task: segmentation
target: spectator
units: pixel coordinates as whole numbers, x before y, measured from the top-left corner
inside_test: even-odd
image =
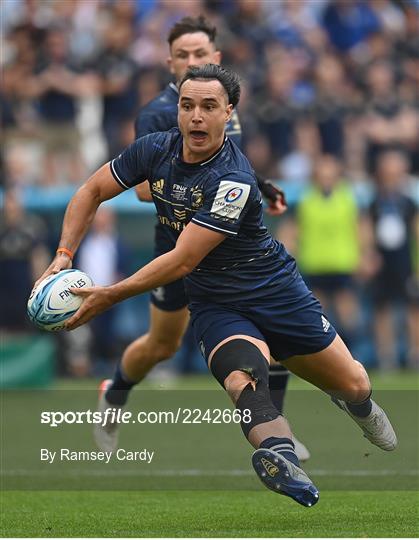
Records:
[[[407,327],[408,331],[405,361],[408,365],[418,367],[419,353],[419,299],[417,278],[414,267],[414,260],[419,238],[419,224],[416,205],[408,194],[408,176],[409,163],[406,155],[398,150],[388,150],[379,155],[377,162],[377,193],[370,207],[372,233],[371,238],[379,260],[377,271],[371,282],[371,289],[373,302],[375,338],[378,360],[382,369],[398,368],[401,358],[398,336],[402,335],[401,329]],[[407,325],[397,321],[396,311],[401,308],[407,313]]]
[[[332,0],[326,8],[323,17],[323,23],[332,45],[342,52],[346,52],[362,42],[372,33],[380,29],[380,22],[376,14],[371,8],[368,2],[360,0]]]
[[[0,223],[0,296],[1,300],[0,321],[0,329],[13,332],[26,330],[30,328],[28,319],[26,315],[26,305],[34,282],[42,273],[42,269],[51,257],[46,247],[46,231],[43,222],[35,216],[26,214],[19,200],[17,193],[13,190],[7,190],[4,195],[4,202],[3,213]]]
[[[325,54],[319,60],[315,70],[316,90],[316,98],[313,105],[313,114],[320,134],[322,150],[323,153],[332,155],[339,159],[344,158],[345,142],[345,116],[348,112],[350,101],[349,89],[347,83],[343,66],[336,56],[329,54]]]
[[[133,140],[132,126],[138,103],[137,86],[138,68],[128,51],[133,38],[132,26],[124,20],[107,25],[104,34],[104,48],[94,64],[99,78],[101,93],[103,97],[103,115],[102,124],[108,148],[108,160],[112,159],[118,155],[127,144]]]
[[[417,144],[419,115],[417,111],[410,104],[403,101],[398,94],[394,72],[390,63],[386,61],[377,61],[368,68],[367,74],[368,98],[364,119],[364,130],[367,142],[367,158],[369,171],[373,171],[375,167],[375,162],[378,154],[387,147],[397,144],[406,149],[409,153],[414,151]]]
[[[79,183],[85,175],[85,170],[83,165],[79,146],[80,142],[80,134],[76,125],[77,113],[77,98],[92,89],[90,80],[82,75],[74,64],[68,48],[68,35],[63,27],[51,27],[47,32],[45,40],[45,46],[34,74],[26,80],[26,86],[25,91],[27,95],[38,99],[39,107],[39,113],[42,123],[42,135],[45,151],[45,162],[41,181],[45,185],[56,184],[59,180]]]
[[[38,34],[25,24],[13,28],[7,36],[8,53],[6,62],[3,68],[0,83],[0,109],[1,127],[0,138],[5,155],[3,159],[6,163],[13,160],[9,154],[19,152],[24,161],[28,158],[30,142],[36,141],[37,135],[35,105],[26,96],[27,81],[34,71],[37,59],[36,51]],[[41,175],[37,172],[36,167],[32,167],[31,178],[35,181]],[[9,177],[8,181],[13,184],[14,179]],[[22,183],[17,179],[17,184]]]

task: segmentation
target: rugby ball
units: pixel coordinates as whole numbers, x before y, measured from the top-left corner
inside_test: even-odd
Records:
[[[93,281],[88,275],[81,271],[76,269],[66,269],[45,278],[32,292],[28,301],[27,308],[27,312],[30,319],[37,327],[47,331],[57,331],[63,328],[66,320],[72,316],[79,308],[83,300],[82,298],[73,294],[68,290],[71,288],[83,288],[93,286]]]

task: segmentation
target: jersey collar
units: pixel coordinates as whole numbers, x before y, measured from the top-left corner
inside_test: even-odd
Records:
[[[225,135],[223,143],[219,149],[210,157],[204,161],[201,162],[191,163],[184,162],[181,157],[181,153],[183,148],[183,137],[180,138],[180,142],[178,150],[176,154],[176,160],[181,164],[188,167],[195,167],[202,166],[206,165],[218,157],[220,153],[224,150],[228,137]]]
[[[179,91],[178,88],[175,83],[171,82],[170,82],[168,86],[178,95],[179,95]]]

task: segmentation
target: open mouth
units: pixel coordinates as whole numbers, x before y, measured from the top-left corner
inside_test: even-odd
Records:
[[[191,132],[190,130],[190,135],[194,142],[202,142],[206,139],[207,135],[208,134],[204,131],[198,130],[192,130]]]

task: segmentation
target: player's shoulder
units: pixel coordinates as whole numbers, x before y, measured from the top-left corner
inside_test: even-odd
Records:
[[[137,119],[146,118],[162,114],[174,113],[177,114],[178,92],[175,85],[171,83],[153,99],[140,109],[137,115]]]
[[[146,114],[148,113],[157,111],[166,108],[172,108],[177,107],[178,99],[178,92],[176,86],[172,83],[168,84],[164,90],[159,93],[158,95],[145,105],[144,105],[140,111],[140,113]]]
[[[166,131],[177,125],[177,112],[178,92],[175,85],[171,82],[160,94],[139,110],[136,117],[135,126],[136,138],[140,137],[149,133],[160,131]]]
[[[178,144],[181,137],[181,133],[177,127],[169,129],[168,131],[161,131],[150,133],[141,137],[135,141],[135,145],[151,150],[159,152],[167,152]]]
[[[227,138],[224,150],[220,160],[218,160],[218,166],[216,169],[218,177],[228,178],[232,180],[236,179],[241,179],[250,184],[257,184],[255,173],[249,161],[234,142]]]

